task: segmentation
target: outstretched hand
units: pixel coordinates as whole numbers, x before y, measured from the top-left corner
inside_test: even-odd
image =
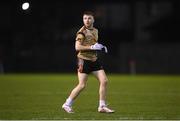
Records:
[[[105,47],[101,44],[97,43],[93,44],[95,45],[91,45],[91,49],[94,50],[101,50]]]
[[[91,50],[101,50],[106,53],[108,53],[107,47],[101,44],[97,43],[93,44],[95,45],[91,45]]]

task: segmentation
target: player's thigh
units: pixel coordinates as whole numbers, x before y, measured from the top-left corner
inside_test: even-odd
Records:
[[[91,72],[95,75],[95,77],[101,82],[107,82],[108,80],[108,79],[104,70],[103,69],[101,70]]]

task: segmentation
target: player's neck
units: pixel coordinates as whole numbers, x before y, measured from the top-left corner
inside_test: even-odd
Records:
[[[89,26],[85,26],[86,29],[91,30],[93,29],[93,25],[91,26],[87,27]]]

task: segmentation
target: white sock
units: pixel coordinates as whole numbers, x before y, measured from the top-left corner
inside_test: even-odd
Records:
[[[105,101],[106,100],[99,100],[99,107],[101,107],[106,106]]]
[[[71,106],[73,102],[74,101],[70,98],[67,98],[65,104],[69,106]]]

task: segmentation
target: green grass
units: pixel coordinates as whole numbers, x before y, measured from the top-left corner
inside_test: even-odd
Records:
[[[0,119],[3,120],[7,119],[22,120],[20,119],[27,120],[31,119],[36,120],[40,120],[47,119],[45,120],[63,119],[77,119],[91,119],[103,120],[116,119],[114,120],[123,119],[170,119],[180,119],[180,76],[159,76],[155,75],[147,76],[139,75],[135,76],[125,75],[118,75],[108,74],[109,82],[108,84],[107,101],[110,107],[112,107],[116,112],[112,114],[102,114],[97,112],[98,100],[98,82],[91,74],[90,76],[86,88],[76,100],[73,106],[75,113],[73,114],[67,114],[61,109],[61,105],[62,105],[72,89],[74,88],[77,83],[77,78],[75,74],[25,74],[27,75],[19,74],[15,75],[12,74],[0,75]]]

